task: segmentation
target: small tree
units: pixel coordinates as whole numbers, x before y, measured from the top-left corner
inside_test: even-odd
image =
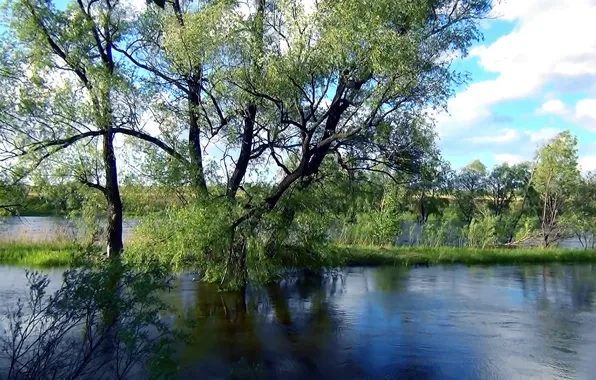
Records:
[[[460,218],[467,224],[471,223],[478,210],[478,204],[481,200],[479,198],[485,195],[487,170],[485,165],[477,159],[462,169],[455,177],[454,190],[455,200]]]
[[[568,226],[570,230],[578,239],[584,249],[593,248],[596,246],[596,177],[592,172],[583,177],[581,180],[572,199],[571,204],[565,218],[565,222]]]
[[[561,218],[563,214],[571,209],[571,202],[580,182],[580,176],[577,159],[577,138],[571,135],[569,130],[561,133],[541,148],[538,152],[538,162],[534,179],[535,188],[540,195],[542,202],[542,209],[540,220],[543,246],[547,247],[551,246],[565,236],[568,232],[566,227],[562,222]]]
[[[511,204],[519,193],[527,183],[529,169],[529,165],[526,163],[510,166],[506,163],[495,167],[487,177],[486,180],[487,191],[489,196],[489,207],[495,216],[499,217],[508,212]]]

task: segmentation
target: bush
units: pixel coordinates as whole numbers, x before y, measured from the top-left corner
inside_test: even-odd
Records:
[[[479,248],[484,249],[490,246],[494,246],[496,242],[496,218],[493,216],[485,216],[472,219],[471,223],[463,229],[463,235],[466,240],[466,246],[470,248]]]
[[[172,207],[161,213],[153,215],[141,222],[135,232],[135,239],[127,247],[124,258],[134,265],[143,266],[146,261],[155,260],[175,271],[193,269],[201,272],[204,281],[217,283],[228,288],[238,288],[244,286],[246,280],[266,282],[278,276],[288,267],[319,268],[324,265],[319,248],[329,240],[328,228],[330,221],[325,209],[313,207],[307,195],[299,193],[284,200],[272,211],[260,214],[256,214],[237,226],[235,222],[244,215],[245,209],[223,198],[206,202],[194,202],[184,207]]]

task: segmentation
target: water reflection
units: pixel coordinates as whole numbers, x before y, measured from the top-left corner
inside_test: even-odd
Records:
[[[249,287],[243,293],[220,292],[214,287],[192,281],[191,276],[182,277],[176,291],[167,296],[179,311],[176,322],[182,326],[190,322],[193,341],[180,350],[184,377],[279,378],[410,378],[486,378],[503,379],[523,377],[556,378],[589,378],[596,370],[596,301],[595,297],[596,267],[591,265],[573,266],[546,266],[490,267],[373,268],[347,269],[331,275],[293,278],[265,288]]]
[[[178,352],[183,378],[276,378],[291,379],[314,378],[380,378],[451,379],[568,378],[592,379],[596,369],[596,265],[508,266],[476,267],[453,266],[408,269],[396,267],[345,269],[325,276],[298,276],[267,287],[249,287],[243,292],[218,292],[216,287],[195,282],[190,275],[180,277],[173,291],[163,295],[177,311],[172,317],[176,325],[186,328],[192,338],[188,344],[181,342]],[[24,289],[22,269],[0,267],[0,302],[4,305],[19,296],[19,289]],[[58,285],[60,273],[50,274]]]

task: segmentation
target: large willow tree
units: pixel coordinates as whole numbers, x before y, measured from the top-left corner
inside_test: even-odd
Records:
[[[33,110],[44,110],[32,123],[22,117],[22,105],[4,101],[22,123],[11,131],[18,155],[58,151],[85,137],[101,138],[105,186],[95,182],[107,195],[109,210],[113,210],[117,191],[117,174],[111,141],[118,132],[149,142],[155,150],[144,150],[145,158],[152,157],[154,163],[170,166],[187,177],[199,200],[199,205],[186,209],[197,218],[162,224],[163,230],[152,229],[152,246],[166,245],[168,251],[199,254],[214,268],[214,279],[242,284],[246,279],[251,261],[266,261],[276,254],[271,248],[303,239],[289,225],[308,235],[316,230],[298,228],[299,210],[311,211],[330,203],[324,191],[314,192],[341,170],[351,177],[362,171],[376,171],[397,180],[404,173],[417,173],[433,142],[431,114],[445,106],[453,85],[464,78],[449,67],[455,57],[464,56],[472,43],[481,37],[477,22],[490,12],[491,0],[326,0],[320,1],[260,0],[158,1],[140,13],[126,13],[122,4],[113,0],[79,0],[62,10],[37,0],[19,0],[10,8],[17,44],[24,52],[25,61],[18,68],[33,66],[31,61],[76,75],[77,87],[68,87],[66,102],[36,101]],[[63,104],[79,105],[69,121],[49,117]],[[149,118],[160,132],[143,130],[138,120]],[[47,90],[42,99],[51,99],[59,94]],[[266,254],[251,255],[254,248]],[[76,130],[82,125],[90,131]]]
[[[224,200],[229,211],[223,216],[207,207],[199,208],[226,226],[214,240],[200,241],[208,258],[218,266],[219,277],[246,278],[248,240],[256,236],[275,235],[269,215],[276,215],[277,226],[290,224],[295,220],[297,203],[291,200],[300,192],[331,177],[329,169],[338,166],[348,173],[376,170],[396,179],[404,172],[417,173],[433,139],[431,113],[446,106],[453,84],[464,79],[449,67],[454,57],[464,56],[471,44],[479,38],[478,21],[490,12],[491,0],[473,0],[366,1],[360,0],[320,1],[258,0],[245,2],[227,1],[184,2],[174,0],[156,3],[161,9],[151,8],[136,24],[134,35],[117,49],[135,65],[145,70],[159,98],[154,107],[168,110],[180,118],[182,127],[175,135],[187,141],[191,177],[205,199]],[[207,171],[203,153],[215,149],[222,153],[212,155],[212,171]],[[193,244],[171,244],[170,250],[193,251]],[[276,177],[263,178],[262,169],[276,167]],[[263,255],[248,256],[249,260],[262,261]],[[281,238],[291,241],[291,234],[280,233]],[[267,187],[253,185],[266,179]],[[212,253],[212,246],[221,246],[226,247]],[[326,204],[324,196],[316,208]]]

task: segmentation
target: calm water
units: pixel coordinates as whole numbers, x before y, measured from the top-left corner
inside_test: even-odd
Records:
[[[552,379],[593,379],[596,372],[596,265],[566,266],[539,266],[462,267],[458,266],[404,269],[392,267],[347,269],[334,274],[316,278],[297,277],[266,288],[249,288],[245,294],[217,292],[213,287],[192,281],[191,274],[179,279],[174,290],[164,296],[179,312],[170,318],[180,325],[192,322],[194,342],[180,349],[183,378],[277,378],[288,379],[321,378],[357,379],[374,378],[457,379],[504,379],[527,378]],[[23,286],[21,269],[0,268],[0,304],[7,304],[16,297]]]
[[[0,222],[0,241],[24,240],[32,242],[36,242],[53,241],[58,239],[73,238],[79,233],[76,222],[62,217],[36,216],[16,217],[3,218]],[[132,235],[132,230],[138,222],[137,220],[125,220],[123,226],[123,236],[125,240]]]

